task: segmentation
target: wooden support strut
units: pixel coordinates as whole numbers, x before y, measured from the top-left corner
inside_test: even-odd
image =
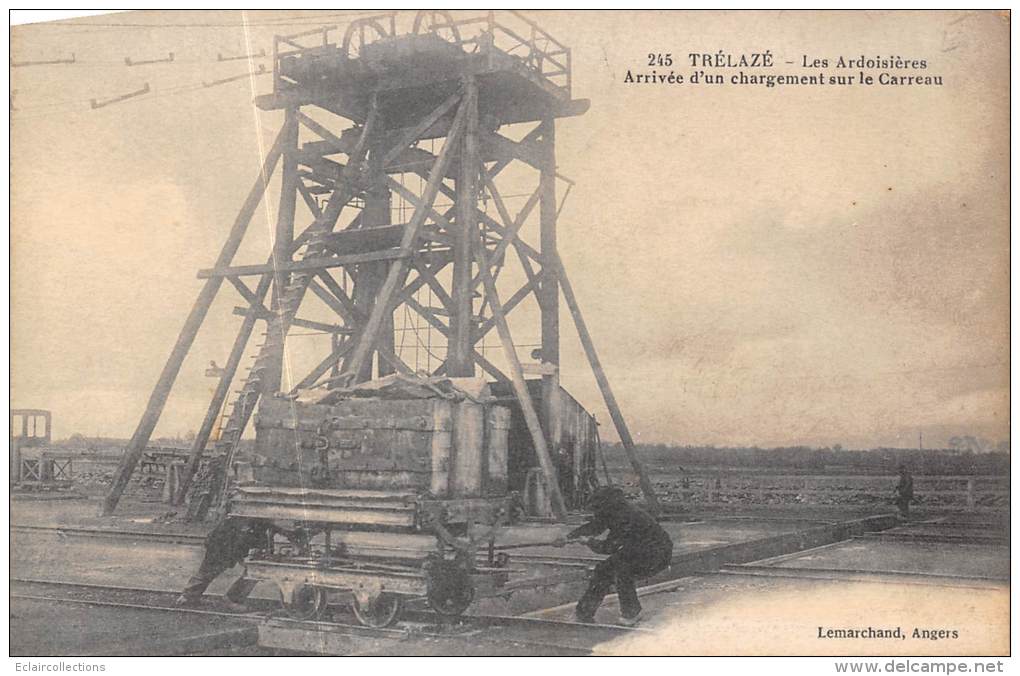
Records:
[[[431,170],[422,198],[421,204],[417,206],[402,238],[400,250],[404,257],[398,259],[391,265],[378,297],[355,349],[345,367],[344,375],[348,380],[357,376],[366,360],[371,356],[385,313],[393,311],[392,302],[398,286],[402,286],[409,269],[409,258],[420,230],[432,206],[452,155],[452,149],[456,146],[464,125],[464,120],[467,108],[460,105],[449,134],[437,159]]]
[[[113,513],[150,438],[185,358],[223,281],[222,276],[207,280],[182,328],[172,351],[151,394],[143,415],[125,450],[102,508],[102,515],[109,515]],[[252,217],[265,192],[270,177],[282,153],[288,131],[285,127],[280,133],[264,160],[260,173],[237,216],[225,243],[216,262],[216,267],[225,267],[229,265],[238,249]]]
[[[555,120],[550,118],[541,123],[542,133],[541,151],[544,164],[540,172],[539,188],[540,198],[540,250],[544,259],[555,257],[557,250],[557,228],[555,162]],[[540,306],[541,336],[541,361],[545,364],[551,364],[558,368],[560,363],[560,345],[558,287],[555,269],[543,266],[535,296]],[[560,407],[558,403],[560,393],[558,371],[542,375],[542,417],[546,424],[549,442],[554,451],[558,453],[562,442],[562,426],[559,416]],[[514,242],[518,238],[514,230]]]
[[[196,472],[217,419],[229,393],[231,384],[258,319],[256,312],[249,312],[242,323],[202,423],[192,444],[187,462],[179,479],[178,493],[173,498],[173,504],[179,505],[183,504],[185,497]],[[268,292],[273,280],[272,274],[265,274],[253,294],[253,300],[261,304]]]
[[[320,271],[319,278],[325,286],[325,288],[313,280],[308,288],[340,316],[348,326],[354,327],[364,320],[364,316],[360,314],[353,301],[326,271]],[[413,370],[397,357],[389,347],[377,346],[377,350],[383,359],[401,373],[408,375],[413,375]],[[343,351],[344,355],[353,348],[356,340],[357,332],[354,331],[355,338],[346,342]]]
[[[633,469],[637,476],[649,510],[654,514],[660,513],[660,507],[652,485],[637,455],[633,440],[600,361],[561,260],[557,255],[548,260],[550,267],[554,266],[559,279],[559,285],[574,322],[584,350],[615,426]]]
[[[471,320],[473,305],[471,271],[473,240],[477,229],[476,208],[479,167],[478,150],[478,87],[473,77],[469,76],[465,83],[465,93],[462,106],[466,108],[466,126],[461,150],[460,169],[456,183],[456,200],[457,212],[454,231],[454,260],[452,280],[452,302],[447,357],[447,374],[455,377],[474,376],[474,362],[471,358]]]
[[[507,321],[485,255],[484,247],[479,239],[474,248],[474,253],[491,310],[496,320],[496,325],[506,360],[510,367],[511,382],[525,418],[541,468],[545,476],[552,509],[555,516],[562,521],[566,519],[566,508],[562,494],[559,488],[558,475],[550,454],[533,402],[527,388],[521,365],[514,346]]]

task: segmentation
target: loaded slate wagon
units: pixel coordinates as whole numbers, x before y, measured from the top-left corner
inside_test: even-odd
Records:
[[[510,524],[514,507],[507,489],[509,408],[495,403],[484,381],[473,379],[416,382],[395,376],[329,396],[323,404],[276,398],[264,400],[256,419],[256,452],[248,479],[233,491],[227,512],[232,516],[266,519],[281,524],[298,524],[323,534],[314,545],[277,547],[270,543],[247,560],[248,577],[278,585],[285,605],[295,616],[314,617],[324,609],[329,590],[353,592],[355,614],[364,625],[383,626],[396,619],[403,599],[423,596],[437,613],[463,613],[476,594],[496,594],[507,579],[506,556],[496,556],[491,547],[496,528]],[[487,547],[489,555],[479,566],[479,547]]]

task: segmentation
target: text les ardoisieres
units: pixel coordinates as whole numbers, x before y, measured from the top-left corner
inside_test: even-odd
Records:
[[[769,68],[774,65],[774,57],[770,50],[759,53],[733,54],[720,50],[714,53],[689,53],[688,58],[692,67],[739,68],[756,68],[760,67]]]

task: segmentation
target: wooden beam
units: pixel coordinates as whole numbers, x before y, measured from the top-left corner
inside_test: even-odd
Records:
[[[506,234],[508,227],[516,220],[506,215],[506,227],[481,210],[477,210],[476,217],[488,227],[502,236]],[[519,238],[510,238],[517,251],[522,251],[534,261],[542,265],[542,258],[538,251]],[[448,218],[433,209],[430,215],[437,224],[449,230],[454,228]],[[418,197],[397,182],[393,181],[398,188],[393,188],[413,204],[417,203]],[[483,180],[494,187],[493,179],[500,171],[497,169],[483,172]],[[456,192],[442,183],[439,190],[446,196],[452,199],[456,200]]]
[[[415,375],[413,370],[402,360],[390,350],[383,348],[378,348],[377,351],[381,359],[382,359],[394,369],[402,374],[411,376]]]
[[[507,301],[504,305],[504,314],[508,316],[511,311],[531,293],[536,289],[537,279],[530,280],[517,290]],[[473,340],[476,342],[482,339],[497,324],[494,314],[478,326]]]
[[[329,304],[352,326],[356,326],[367,319],[359,311],[354,302],[335,281],[327,271],[321,271],[318,275],[320,279],[327,288],[318,290],[325,293],[328,288],[327,297],[331,294],[333,299]],[[385,346],[377,346],[376,349],[380,356],[400,372],[412,376],[414,371],[395,355],[392,350]],[[326,296],[320,296],[325,302]],[[355,331],[355,339],[359,335]]]
[[[562,440],[562,425],[554,419],[561,409],[558,403],[560,392],[558,376],[558,368],[560,363],[559,298],[557,279],[554,266],[543,267],[536,295],[540,311],[541,333],[541,363],[557,366],[552,374],[542,375],[542,390],[543,416],[550,431],[549,438],[553,450],[558,453]],[[544,260],[557,256],[557,231],[555,153],[555,120],[551,118],[541,122],[542,138],[539,151],[543,160],[539,180],[540,208],[540,249]]]
[[[297,186],[301,181],[297,173],[297,154],[299,137],[299,126],[296,118],[301,114],[295,109],[286,110],[285,127],[287,134],[282,159],[281,169],[282,173],[277,221],[275,229],[272,254],[273,273],[273,285],[271,307],[278,308],[279,302],[290,282],[291,276],[285,269],[286,264],[292,261],[291,249],[294,237],[294,225],[296,208]],[[266,389],[274,391],[279,389],[282,378],[284,355],[282,349],[274,361],[269,365],[264,376]],[[287,330],[287,326],[277,326],[270,322],[267,326],[267,330],[276,332],[276,339],[283,345]]]
[[[403,255],[391,265],[375,306],[348,364],[345,364],[345,376],[350,378],[357,374],[375,346],[377,335],[385,313],[394,311],[392,303],[397,287],[403,285],[409,267],[408,262],[419,231],[425,221],[428,211],[435,199],[439,184],[445,174],[446,168],[453,154],[452,149],[457,143],[463,129],[466,107],[462,105],[458,107],[454,124],[432,169],[423,196],[423,204],[417,207],[405,232],[400,250]]]
[[[314,271],[373,261],[394,260],[409,257],[399,249],[387,249],[373,252],[326,257],[316,257],[285,263],[278,266],[271,265],[252,265],[216,268],[200,270],[197,277],[204,279],[223,277],[246,276],[280,272]]]
[[[315,200],[313,196],[303,182],[299,181],[298,184],[298,190],[313,218],[319,218],[322,216],[322,212]]]
[[[417,273],[422,277],[431,288],[445,308],[448,312],[452,310],[454,301],[439,282],[435,275],[427,265],[421,264],[417,261],[412,261],[412,264]]]
[[[295,394],[298,390],[307,388],[312,386],[336,364],[353,346],[353,340],[348,339],[342,343],[336,348],[308,374],[296,385],[291,389],[291,394]]]
[[[205,415],[193,442],[179,482],[177,495],[172,496],[173,504],[182,505],[200,462],[213,429],[220,416],[233,380],[258,318],[253,308],[252,312],[246,315],[238,332]],[[269,290],[272,282],[272,275],[264,275],[255,291],[251,293],[253,304],[261,305]]]
[[[502,237],[506,237],[508,229],[488,215],[483,212],[479,211],[479,219],[484,222],[486,226],[493,230]],[[534,261],[542,265],[543,261],[541,254],[533,247],[523,240],[519,238],[509,238],[519,243],[522,250]]]
[[[500,299],[485,256],[484,248],[479,240],[474,249],[476,262],[481,272],[482,281],[492,309],[505,358],[510,367],[511,381],[532,439],[534,448],[547,483],[547,494],[549,495],[553,514],[562,521],[566,519],[566,507],[559,487],[557,470],[550,455],[548,446],[526,383]]]
[[[350,335],[353,331],[349,328],[317,321],[298,318],[294,318],[290,321],[293,326],[321,332],[339,335]],[[266,319],[272,316],[272,313],[260,304],[258,307],[249,306],[248,308],[235,306],[233,310],[233,315],[246,316],[253,312],[257,319]]]
[[[411,296],[423,285],[427,283],[428,279],[426,275],[422,275],[420,269],[416,268],[416,270],[420,275],[398,292],[394,304],[395,309],[406,298]],[[429,272],[434,276],[451,264],[452,258],[444,258],[433,263],[433,265],[429,268]]]
[[[402,239],[404,224],[391,225],[392,192],[378,184],[365,191],[362,213],[363,228],[344,234],[349,238],[358,236],[354,233],[370,233],[388,229],[394,241],[386,243],[397,247]],[[386,277],[388,270],[387,264],[378,262],[369,264],[360,264],[352,270],[353,281],[352,296],[356,307],[360,309],[362,315],[368,316],[377,299],[378,293]],[[393,312],[384,314],[379,333],[378,344],[388,351],[395,350],[393,316]],[[377,366],[373,364],[371,359],[367,360],[357,378],[359,382],[371,380],[374,374],[379,377],[392,374],[394,369],[380,357]],[[371,166],[370,174],[374,176],[382,175],[378,162],[378,145],[374,145],[369,154]]]
[[[438,319],[432,310],[422,305],[412,297],[405,299],[404,303],[424,318],[445,337],[449,338],[449,326]]]
[[[481,137],[481,142],[487,156],[496,156],[500,161],[511,160],[520,160],[540,171],[544,171],[551,167],[554,172],[556,167],[550,164],[549,159],[544,156],[541,148],[537,148],[530,143],[513,141],[495,132],[486,132]]]
[[[422,207],[427,209],[427,217],[432,219],[436,224],[450,231],[455,229],[451,222],[445,215],[441,214],[431,205],[425,206],[423,201],[422,196],[418,195],[388,175],[385,179],[387,186],[397,193],[404,199],[417,208]],[[445,242],[453,245],[453,240],[449,239]],[[456,199],[456,193],[453,193],[453,199]]]
[[[287,91],[255,96],[255,103],[261,110],[276,110],[305,105],[316,105],[335,112],[338,104],[355,99],[354,92],[338,91],[336,87],[307,87],[301,86]],[[590,108],[590,101],[586,99],[573,99],[552,106],[551,115],[556,118],[571,117],[582,115]],[[504,124],[513,124],[533,121],[533,114],[526,109],[510,109],[506,119],[502,120]],[[436,124],[422,132],[421,138],[436,138],[448,134],[448,128],[442,124]]]
[[[349,308],[334,294],[322,287],[320,283],[313,279],[309,283],[308,288],[335,312],[343,318],[345,323],[354,325],[356,321],[356,315],[352,304]]]
[[[126,447],[102,507],[102,515],[109,515],[113,513],[147,444],[153,430],[161,415],[167,399],[186,356],[222,283],[222,277],[207,279],[189,314],[148,400],[145,410],[133,435]],[[233,224],[216,262],[216,268],[229,266],[240,245],[252,217],[265,192],[269,179],[275,168],[282,153],[287,132],[285,125],[264,160],[258,177],[249,192]]]
[[[633,440],[595,349],[592,339],[582,315],[571,285],[566,275],[565,269],[558,255],[551,261],[559,278],[559,285],[571,314],[584,350],[610,414],[633,469],[637,476],[648,507],[653,514],[659,514],[660,508],[653,487],[637,455]]]
[[[488,179],[495,179],[498,174],[502,172],[505,168],[514,161],[510,158],[505,158],[494,165],[489,169],[486,175]],[[519,143],[527,144],[540,137],[542,129],[540,124],[530,130]]]
[[[421,316],[448,339],[450,334],[449,327],[436,317],[434,312],[418,303],[415,299],[409,298],[404,301],[409,307]],[[511,382],[508,377],[478,351],[472,348],[471,355],[474,362],[496,379],[505,382]],[[433,375],[447,374],[447,359],[436,370]]]
[[[228,276],[227,278],[245,300],[252,306],[257,306],[262,309],[262,300],[236,276]],[[263,275],[263,277],[272,276],[268,273]]]
[[[450,96],[414,126],[409,129],[398,131],[397,139],[390,150],[384,156],[380,163],[382,167],[388,166],[411,144],[422,138],[423,134],[427,131],[452,109],[462,98],[462,92],[456,92]],[[457,125],[454,123],[450,128],[449,135]]]
[[[512,383],[511,378],[504,373],[490,361],[480,352],[473,348],[472,353],[474,361],[484,370],[491,375],[498,381],[510,384]]]
[[[527,202],[518,214],[513,224],[504,229],[501,234],[502,238],[491,255],[489,260],[496,261],[501,259],[509,245],[518,238],[518,233],[529,215],[539,201],[541,192],[540,187],[532,193]],[[481,281],[481,272],[472,280],[471,287],[472,291],[476,288]]]
[[[337,152],[345,152],[338,149],[345,144],[341,138],[319,123],[311,118],[303,112],[298,109],[297,116],[301,124],[323,139],[332,146],[337,148]],[[356,140],[351,146],[357,146]]]
[[[448,375],[455,377],[469,377],[474,375],[474,362],[471,358],[471,319],[473,312],[472,255],[473,240],[477,232],[477,190],[479,169],[478,140],[478,88],[474,78],[469,76],[465,82],[462,107],[466,107],[465,130],[460,150],[460,169],[456,183],[456,199],[457,215],[453,230],[454,250],[450,329],[446,361]]]

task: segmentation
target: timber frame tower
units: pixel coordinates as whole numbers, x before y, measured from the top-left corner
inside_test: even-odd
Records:
[[[560,518],[566,513],[552,458],[557,445],[547,411],[536,410],[511,333],[509,314],[530,296],[537,300],[544,393],[558,386],[560,293],[565,300],[606,403],[651,507],[656,508],[654,493],[635,456],[631,437],[606,379],[557,252],[555,120],[585,113],[589,101],[571,98],[571,51],[532,21],[516,13],[478,15],[456,20],[447,12],[425,11],[409,16],[390,14],[358,19],[341,31],[330,27],[274,39],[273,92],[255,99],[261,110],[283,110],[284,122],[212,268],[198,273],[204,283],[122,459],[102,510],[112,514],[158,421],[181,366],[224,280],[244,301],[241,324],[192,447],[175,501],[180,505],[204,454],[233,457],[260,398],[281,390],[285,341],[294,326],[330,333],[332,347],[310,371],[288,388],[291,392],[325,383],[350,384],[394,373],[415,373],[396,348],[395,311],[412,312],[445,341],[445,358],[428,374],[460,377],[481,374],[509,385],[520,403],[549,492],[550,508]],[[233,259],[276,170],[282,175],[271,256],[260,264],[236,265]],[[498,184],[508,168],[538,176],[523,205],[515,210]],[[512,261],[520,267],[522,283],[514,293],[500,295],[496,280]],[[305,301],[313,296],[335,314],[335,323],[298,316]],[[253,333],[264,321],[264,338],[248,371],[240,369]],[[494,330],[502,350],[502,369],[478,347]],[[499,132],[506,125],[531,126],[517,141]],[[528,221],[537,222],[538,242],[528,243],[522,235]],[[312,223],[296,229],[299,200]],[[440,307],[422,304],[417,293],[426,288]]]

